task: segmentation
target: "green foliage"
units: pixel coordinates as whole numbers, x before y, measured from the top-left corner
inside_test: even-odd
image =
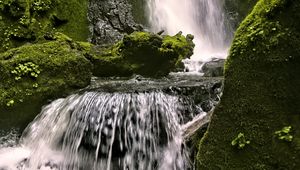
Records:
[[[248,144],[250,144],[250,141],[246,140],[244,133],[239,133],[237,137],[236,138],[232,140],[231,145],[237,147],[238,149],[242,149]]]
[[[27,62],[23,64],[19,63],[18,66],[16,66],[14,70],[10,72],[13,74],[15,74],[15,80],[20,80],[22,77],[27,76],[34,78],[37,78],[40,73],[39,66],[31,62]]]
[[[275,134],[278,138],[278,139],[290,142],[293,140],[293,136],[290,134],[291,132],[292,127],[291,126],[288,126],[284,127],[280,130],[275,132]]]

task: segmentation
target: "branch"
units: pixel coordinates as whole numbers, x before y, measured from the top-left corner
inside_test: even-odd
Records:
[[[211,117],[212,113],[212,111],[210,111],[210,112],[197,115],[198,116],[194,117],[192,121],[188,122],[181,127],[182,135],[183,136],[185,140],[187,140],[196,133],[198,129],[200,129],[205,125],[210,122]]]

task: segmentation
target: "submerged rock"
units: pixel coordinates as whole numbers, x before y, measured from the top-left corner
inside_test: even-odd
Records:
[[[12,49],[0,54],[0,70],[1,74],[0,79],[0,128],[3,128],[7,125],[13,126],[18,124],[18,127],[26,125],[31,120],[34,115],[39,113],[41,106],[45,104],[47,100],[63,96],[67,94],[73,90],[87,86],[90,82],[92,66],[88,59],[85,58],[84,51],[78,43],[74,43],[67,36],[58,36],[56,40],[42,44],[26,45]]]
[[[206,134],[199,144],[199,150],[197,158],[197,169],[294,169],[299,169],[300,163],[300,83],[300,1],[290,0],[260,0],[252,12],[242,23],[237,31],[231,48],[229,57],[225,65],[225,72],[224,91],[219,105],[214,111],[210,125]]]
[[[120,41],[111,47],[107,49],[98,49],[99,53],[95,52],[91,59],[91,60],[94,65],[94,70],[93,72],[95,76],[105,77],[112,76],[129,76],[133,74],[138,74],[149,77],[154,77],[167,75],[171,71],[182,65],[181,61],[182,59],[190,57],[193,53],[194,44],[193,44],[191,35],[185,37],[182,35],[178,34],[174,36],[159,36],[161,35],[145,32],[134,32],[133,34],[127,35]]]

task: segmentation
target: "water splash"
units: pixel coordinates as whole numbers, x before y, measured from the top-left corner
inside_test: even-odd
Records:
[[[7,158],[10,155],[20,155],[9,161],[0,162],[0,169],[6,168],[28,170],[44,170],[48,169],[59,170],[81,170],[85,169],[94,170],[114,170],[118,169],[129,170],[151,170],[155,169],[162,170],[182,170],[188,168],[187,154],[184,148],[179,123],[182,118],[179,112],[181,105],[177,97],[165,94],[161,92],[135,93],[113,93],[87,92],[81,95],[76,94],[64,99],[59,99],[46,106],[33,122],[26,128],[21,138],[20,147],[1,150],[0,156]]]
[[[195,45],[194,54],[191,58],[191,60],[184,61],[190,71],[200,71],[202,63],[212,60],[214,58],[226,58],[228,48],[231,42],[232,32],[230,28],[226,23],[223,8],[223,0],[149,0],[147,3],[149,14],[149,20],[152,31],[157,32],[163,30],[168,34],[175,34],[181,31],[185,34],[193,34],[195,37],[194,41]]]

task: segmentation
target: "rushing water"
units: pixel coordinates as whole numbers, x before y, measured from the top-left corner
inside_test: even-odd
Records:
[[[180,124],[182,117],[179,111],[181,104],[176,96],[169,95],[159,92],[131,93],[118,93],[86,92],[80,95],[78,94],[72,95],[64,99],[59,99],[46,106],[33,122],[26,128],[22,135],[19,147],[7,148],[0,150],[0,170],[51,170],[131,170],[183,170],[189,167],[187,156],[183,142],[180,129]]]
[[[196,46],[195,47],[194,54],[191,59],[184,62],[188,65],[190,71],[199,71],[201,63],[209,61],[213,58],[225,58],[227,55],[227,50],[230,44],[232,32],[230,28],[226,23],[226,19],[223,8],[224,0],[149,0],[147,3],[149,14],[149,20],[152,30],[157,32],[163,30],[169,34],[175,34],[181,31],[185,34],[193,34],[195,37],[194,42]]]

